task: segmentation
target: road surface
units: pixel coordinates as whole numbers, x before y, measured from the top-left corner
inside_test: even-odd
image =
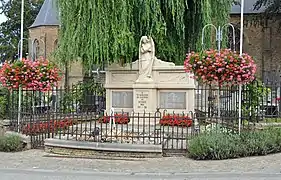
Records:
[[[6,153],[0,152],[0,180],[77,180],[108,180],[106,179],[121,180],[138,179],[143,180],[170,179],[181,180],[185,179],[198,180],[257,180],[281,180],[281,153],[266,156],[216,161],[196,161],[183,157],[157,158],[148,159],[114,160],[90,159],[67,158],[59,157],[53,157],[41,150],[31,150],[27,151],[14,153]]]
[[[261,172],[237,173],[229,173],[225,172],[219,173],[143,173],[145,172],[139,173],[105,172],[97,172],[75,171],[60,171],[37,169],[0,169],[0,174],[1,180],[47,180],[96,180],[94,179],[101,180],[154,180],[160,180],[164,179],[173,180],[182,180],[186,179],[191,180],[277,180],[281,179],[281,173],[265,173]]]

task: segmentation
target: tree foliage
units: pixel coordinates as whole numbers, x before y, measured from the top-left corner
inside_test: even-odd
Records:
[[[281,0],[257,0],[257,1],[254,6],[254,9],[258,9],[257,10],[264,6],[266,8],[265,13],[268,14],[276,13],[280,13],[281,7]]]
[[[4,14],[8,20],[0,24],[0,60],[11,60],[15,57],[17,57],[18,45],[20,39],[21,17],[21,0],[0,0],[0,4],[3,4],[0,8],[0,14]],[[24,38],[28,38],[28,29],[34,21],[43,3],[43,0],[39,0],[35,1],[25,0],[24,27]],[[23,55],[28,54],[28,41],[24,40],[24,44]]]
[[[87,0],[59,0],[60,17],[61,23],[59,46],[55,56],[64,62],[81,59],[88,68],[95,64],[101,64],[105,62],[130,62],[138,58],[138,47],[141,36],[148,35],[154,38],[156,45],[156,55],[160,58],[167,61],[172,61],[178,64],[182,64],[186,53],[188,49],[197,50],[201,48],[201,30],[203,26],[209,23],[213,23],[217,26],[222,25],[228,22],[229,14],[233,0],[112,0],[108,1],[100,0],[91,1]],[[207,44],[210,44],[208,37]],[[210,35],[210,30],[207,34]]]

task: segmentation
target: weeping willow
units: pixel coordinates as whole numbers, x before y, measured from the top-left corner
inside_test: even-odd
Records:
[[[201,49],[201,32],[204,25],[211,23],[217,26],[225,24],[228,20],[231,7],[232,0],[59,0],[58,4],[60,11],[60,17],[61,25],[59,39],[59,47],[55,55],[59,59],[63,62],[67,62],[81,59],[85,66],[89,68],[96,64],[100,64],[116,62],[130,62],[136,60],[138,55],[138,46],[141,36],[146,35],[151,36],[155,40],[157,57],[163,60],[174,62],[177,64],[182,64],[184,60],[185,55],[188,50],[197,50]],[[211,30],[207,29],[205,42],[207,47],[211,45]]]

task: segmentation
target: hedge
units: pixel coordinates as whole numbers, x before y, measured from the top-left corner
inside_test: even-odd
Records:
[[[1,136],[0,139],[0,152],[15,152],[23,150],[23,146],[22,141],[20,136],[14,135],[11,135],[7,136]]]
[[[189,141],[188,146],[188,156],[193,159],[200,160],[216,160],[236,158],[251,156],[267,155],[268,154],[281,152],[281,128],[271,128],[262,131],[246,132],[240,134],[242,135],[227,133],[203,133],[194,138]]]

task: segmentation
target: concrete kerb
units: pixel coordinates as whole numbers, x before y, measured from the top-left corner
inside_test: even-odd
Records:
[[[119,153],[126,153],[135,154],[133,153],[140,154],[153,154],[157,155],[161,154],[162,156],[162,145],[153,145],[135,144],[131,144],[111,143],[89,142],[81,141],[59,140],[61,139],[59,139],[46,139],[44,144],[46,149],[51,148],[56,148],[73,149],[89,151],[95,151],[108,153],[107,152],[115,153],[114,152],[121,154]]]

